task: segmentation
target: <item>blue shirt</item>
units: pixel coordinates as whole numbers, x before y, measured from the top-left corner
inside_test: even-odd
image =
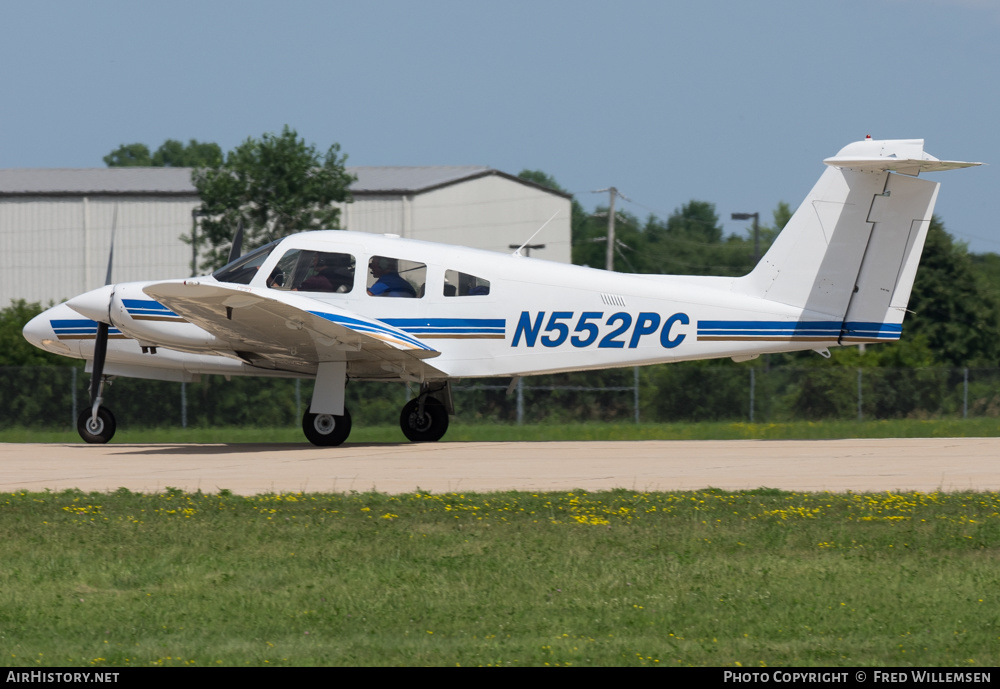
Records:
[[[368,289],[373,296],[400,297],[416,297],[416,292],[410,284],[397,273],[385,273]]]

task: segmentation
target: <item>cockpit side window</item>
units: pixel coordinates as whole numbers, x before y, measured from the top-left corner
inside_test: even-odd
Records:
[[[261,266],[266,260],[277,244],[279,240],[261,247],[239,258],[214,272],[212,277],[221,282],[244,284],[249,284]]]
[[[482,278],[472,275],[453,270],[446,270],[445,274],[444,291],[444,296],[448,297],[463,296],[482,296],[490,294],[490,282]]]
[[[349,254],[293,249],[284,254],[268,277],[267,286],[274,289],[289,291],[341,293],[348,293],[352,291],[354,283],[356,262],[354,256]]]
[[[373,256],[369,262],[369,272],[367,280],[367,293],[372,296],[389,297],[419,298],[424,296],[424,292],[426,280],[426,265],[418,262],[382,256]]]

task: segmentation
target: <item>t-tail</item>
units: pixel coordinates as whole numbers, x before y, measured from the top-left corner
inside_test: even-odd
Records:
[[[754,270],[734,283],[734,291],[804,309],[810,319],[840,322],[840,344],[891,341],[898,339],[940,184],[916,178],[920,172],[941,171],[980,164],[939,160],[923,152],[923,139],[874,141],[870,138],[846,146],[836,156],[823,161],[829,166]]]

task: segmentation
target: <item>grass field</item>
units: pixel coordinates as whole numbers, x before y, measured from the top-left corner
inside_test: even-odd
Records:
[[[690,665],[993,666],[1000,657],[1000,493],[804,494],[762,489],[754,491],[445,494],[264,495],[248,498],[225,494],[31,493],[5,494],[0,502],[0,653],[4,664],[21,666],[278,665]]]
[[[517,441],[740,439],[804,439],[922,437],[991,437],[1000,435],[1000,421],[992,418],[964,419],[796,422],[765,424],[733,422],[667,423],[660,424],[608,423],[516,425],[453,423],[443,441],[480,441]],[[299,427],[274,428],[262,427],[223,427],[219,428],[156,428],[152,429],[120,428],[113,443],[306,443]],[[80,439],[75,430],[51,431],[28,429],[0,429],[0,442],[79,443]],[[349,442],[406,442],[398,426],[365,427],[357,426],[352,431]]]

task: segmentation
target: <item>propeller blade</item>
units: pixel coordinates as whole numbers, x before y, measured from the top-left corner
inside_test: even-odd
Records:
[[[242,219],[240,219],[233,239],[231,249],[227,263],[231,263],[241,256],[242,251],[243,229]]]
[[[117,219],[118,208],[117,203],[114,208],[111,236],[111,243],[109,251],[109,258],[105,284],[110,286],[112,279],[113,253]]]
[[[93,365],[90,389],[90,397],[92,408],[92,419],[96,422],[99,407],[102,401],[103,381],[103,371],[105,364],[109,331],[109,323],[98,321],[95,341]],[[116,203],[114,210],[112,224],[111,241],[105,286],[112,285],[112,274],[114,243],[117,221],[118,207]],[[109,291],[108,315],[110,321],[110,299],[114,289]]]
[[[99,322],[95,342],[93,367],[92,372],[90,390],[91,404],[96,415],[96,407],[99,406],[101,394],[103,371],[106,357],[109,327],[107,323]]]

